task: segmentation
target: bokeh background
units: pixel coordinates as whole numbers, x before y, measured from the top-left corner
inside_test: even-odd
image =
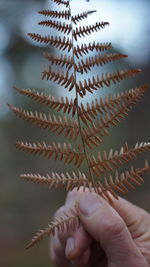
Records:
[[[25,182],[19,179],[20,173],[32,172],[44,174],[53,170],[62,171],[63,165],[54,164],[52,160],[47,160],[40,157],[35,157],[27,155],[19,151],[15,147],[15,140],[31,141],[44,140],[49,141],[56,140],[56,137],[30,124],[15,117],[9,109],[7,105],[9,103],[25,108],[36,110],[45,110],[42,106],[36,104],[32,101],[20,95],[13,89],[13,85],[23,88],[34,88],[43,89],[51,94],[58,95],[64,94],[63,88],[58,88],[52,83],[41,81],[41,73],[44,67],[47,63],[42,57],[43,50],[48,50],[48,48],[31,41],[27,36],[27,32],[33,32],[46,33],[50,30],[38,27],[36,22],[41,20],[41,16],[37,14],[38,10],[49,8],[58,9],[58,6],[49,0],[0,0],[0,111],[0,205],[1,209],[0,224],[0,266],[5,267],[30,267],[53,266],[50,261],[48,253],[48,241],[43,241],[40,246],[27,251],[23,249],[36,231],[45,227],[52,217],[54,212],[63,202],[65,198],[65,194],[63,190],[49,190],[45,188]],[[150,0],[124,0],[120,1],[114,0],[91,0],[89,3],[84,0],[73,0],[71,3],[73,12],[81,13],[81,10],[98,9],[97,13],[86,21],[87,24],[91,24],[96,20],[100,20],[109,21],[112,26],[93,36],[93,40],[111,42],[116,51],[130,55],[127,59],[107,65],[107,71],[119,68],[130,68],[139,67],[143,69],[143,73],[137,77],[121,83],[110,90],[117,92],[139,85],[150,82],[150,22],[149,18],[150,4]],[[148,89],[140,104],[133,109],[128,118],[122,121],[119,127],[112,129],[111,136],[104,139],[104,143],[102,149],[118,148],[127,140],[130,146],[134,145],[137,142],[150,141],[150,92]],[[130,192],[126,198],[130,200],[134,203],[150,211],[150,175],[144,175],[145,181],[143,186],[134,191]],[[141,166],[144,159],[150,158],[148,154],[145,154],[135,163]],[[109,93],[109,89],[96,92],[96,96]],[[87,96],[87,101],[91,101],[91,96]],[[85,42],[83,39],[79,42]]]

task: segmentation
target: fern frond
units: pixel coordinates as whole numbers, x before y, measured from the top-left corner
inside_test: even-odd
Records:
[[[117,149],[114,153],[112,149],[109,152],[107,156],[106,152],[105,150],[102,156],[100,151],[98,153],[97,160],[94,156],[90,156],[89,159],[90,165],[93,172],[98,176],[99,176],[106,171],[112,171],[113,169],[113,167],[118,168],[119,168],[119,165],[123,165],[131,160],[135,159],[138,155],[144,152],[149,151],[150,151],[150,143],[141,143],[139,144],[137,143],[134,148],[128,148],[128,147],[127,143],[125,146],[121,147],[120,152]]]
[[[74,171],[71,175],[68,173],[65,174],[61,173],[62,174],[54,173],[54,171],[51,175],[47,174],[45,175],[47,176],[42,176],[39,174],[24,174],[20,176],[20,178],[37,184],[46,186],[50,188],[54,187],[56,188],[61,187],[65,187],[66,191],[73,190],[75,187],[78,191],[81,186],[84,191],[85,188],[89,188],[89,190],[92,186],[91,183],[87,178],[84,173],[79,172],[78,174],[74,173]]]
[[[132,77],[141,72],[141,69],[124,69],[126,70],[122,70],[115,72],[107,73],[103,74],[102,72],[101,79],[99,75],[96,76],[98,77],[94,77],[93,75],[92,82],[90,78],[87,81],[85,78],[83,82],[80,81],[77,85],[77,90],[81,97],[85,97],[83,96],[86,95],[86,91],[93,93],[93,90],[97,90],[99,88],[103,88],[103,86],[105,86],[109,87],[111,84],[112,81],[115,84],[123,80],[124,79],[128,79],[126,78]]]
[[[77,41],[77,40],[78,37],[82,38],[80,37],[85,37],[85,35],[89,35],[93,32],[103,29],[104,27],[109,25],[109,23],[107,22],[98,22],[94,25],[79,27],[74,30],[73,31],[73,36],[76,41]]]
[[[47,174],[46,176],[42,176],[39,174],[22,174],[20,177],[21,179],[51,188],[65,187],[66,191],[73,190],[75,187],[78,191],[79,190],[81,186],[83,191],[88,188],[90,191],[93,190],[100,195],[103,196],[109,200],[108,197],[108,192],[110,192],[112,196],[118,199],[118,197],[115,191],[118,193],[125,194],[128,192],[128,188],[133,189],[135,189],[134,184],[140,186],[144,181],[142,177],[144,173],[150,171],[150,167],[147,161],[145,161],[145,166],[142,168],[138,168],[134,169],[132,165],[129,171],[126,171],[120,174],[116,170],[114,177],[110,174],[109,177],[104,176],[103,181],[104,182],[101,181],[102,177],[100,177],[100,180],[96,180],[94,186],[95,184],[95,188],[92,188],[92,185],[88,178],[86,177],[84,173],[79,172],[78,174],[72,173],[72,176],[68,173],[64,174],[63,173],[59,174],[53,172],[51,175]]]
[[[63,67],[65,66],[69,71],[72,68],[74,63],[73,62],[73,58],[69,56],[65,55],[61,55],[57,57],[58,56],[53,56],[52,54],[48,53],[44,53],[44,58],[45,58],[52,63],[51,64],[51,65],[55,64],[59,66]]]
[[[94,187],[93,189],[92,184],[89,180],[85,175],[84,173],[79,172],[79,174],[78,175],[73,172],[71,176],[69,173],[64,174],[64,173],[59,174],[53,172],[51,175],[47,174],[45,175],[47,176],[42,176],[39,174],[24,174],[20,175],[20,178],[26,181],[33,182],[33,183],[45,186],[49,188],[52,188],[65,187],[66,191],[72,191],[75,187],[77,191],[78,190],[82,187],[83,192],[84,191],[87,189],[89,189],[89,191],[93,190],[94,191],[102,196],[105,195],[105,199],[107,197],[108,201],[109,199],[108,195],[106,192],[106,188],[103,189],[105,190],[101,190],[101,187],[99,187],[99,181],[94,183]]]
[[[53,18],[59,18],[57,19],[63,18],[67,20],[69,20],[71,16],[70,12],[69,10],[63,11],[46,10],[42,10],[38,12],[40,14],[45,16],[49,16]]]
[[[42,230],[41,230],[37,233],[36,234],[33,238],[31,242],[31,243],[26,246],[26,249],[28,249],[32,247],[40,242],[46,236],[50,237],[51,235],[55,235],[55,233],[60,231],[64,232],[70,230],[68,229],[73,230],[79,226],[79,219],[75,210],[70,209],[68,212],[64,212],[61,217],[55,218],[53,222],[51,222],[46,229]]]
[[[68,34],[72,31],[72,27],[71,24],[66,24],[65,22],[63,23],[57,21],[47,20],[46,21],[42,21],[38,23],[39,25],[44,26],[50,27],[56,29],[61,32]]]
[[[81,114],[81,110],[80,108],[79,115],[82,120],[87,126],[86,128],[82,128],[82,138],[83,136],[85,143],[90,147],[88,148],[93,148],[93,145],[97,146],[98,144],[102,142],[101,136],[105,136],[103,135],[109,135],[108,129],[112,126],[117,126],[120,122],[120,120],[126,117],[133,106],[134,105],[138,103],[143,95],[145,90],[148,86],[143,86],[139,88],[135,88],[133,92],[133,90],[131,90],[130,98],[128,93],[125,98],[124,101],[118,102],[117,105],[113,106],[107,110],[105,110],[105,116],[104,116],[100,119],[96,121],[96,123],[93,122],[93,118],[95,118],[95,112],[91,113],[90,112],[90,116],[87,113]],[[83,111],[83,106],[81,103],[81,105]],[[89,120],[91,123],[91,125],[89,125]],[[116,100],[119,100],[120,96],[119,98]],[[91,115],[92,118],[90,118]],[[99,137],[100,134],[101,137]]]
[[[77,108],[75,104],[73,99],[69,100],[67,97],[65,98],[62,96],[60,99],[58,96],[57,100],[54,96],[48,95],[47,94],[43,92],[39,92],[38,90],[32,89],[23,89],[15,87],[14,87],[18,92],[26,96],[30,97],[38,102],[47,106],[48,107],[58,111],[62,110],[64,113],[68,113],[69,115],[71,112],[73,117],[76,113]]]
[[[109,133],[108,131],[111,125],[116,126],[120,123],[120,119],[123,118],[129,114],[127,113],[131,110],[126,105],[122,105],[121,104],[120,109],[113,110],[113,112],[106,113],[106,116],[101,118],[101,121],[97,120],[96,123],[92,122],[92,124],[82,129],[82,134],[86,144],[92,149],[94,144],[96,146],[100,143],[102,143],[102,141],[101,137],[105,136],[106,134],[108,137]]]
[[[9,106],[14,113],[19,117],[25,120],[35,124],[39,127],[58,134],[59,135],[62,133],[64,133],[65,137],[69,137],[71,139],[76,140],[79,134],[79,129],[78,122],[75,120],[69,118],[63,117],[63,118],[60,116],[58,117],[53,114],[53,115],[50,114],[46,115],[45,113],[39,112],[40,113],[37,112],[33,113],[32,111],[24,110],[17,108],[11,105],[9,105]]]
[[[92,149],[93,145],[97,146],[98,144],[102,142],[102,139],[98,136],[100,135],[101,137],[107,135],[108,137],[109,133],[108,131],[110,127],[111,126],[116,126],[120,123],[120,119],[125,118],[125,115],[126,117],[131,109],[132,109],[133,105],[137,104],[140,99],[139,96],[134,96],[134,97],[129,99],[126,103],[123,103],[123,102],[112,110],[105,113],[107,114],[99,120],[96,121],[96,123],[93,122],[85,128],[82,129],[82,135],[84,139],[86,144]],[[83,121],[87,124],[89,123],[87,121]]]
[[[133,165],[130,170],[131,171],[126,171],[120,174],[119,174],[117,170],[114,177],[111,175],[109,177],[105,177],[104,179],[104,183],[103,183],[99,181],[97,183],[102,193],[105,195],[105,192],[109,192],[116,198],[117,195],[115,194],[114,190],[119,193],[124,194],[128,193],[128,188],[133,189],[134,191],[135,187],[134,184],[140,186],[144,181],[142,177],[144,173],[150,171],[150,167],[147,161],[145,161],[145,166],[142,168],[140,168],[134,169]]]
[[[64,161],[64,163],[68,164],[70,163],[74,163],[75,166],[78,167],[82,164],[85,158],[85,156],[83,152],[82,153],[82,148],[80,147],[76,150],[72,148],[71,144],[66,144],[65,142],[62,146],[60,143],[57,144],[53,142],[51,145],[46,145],[45,141],[41,144],[40,142],[36,143],[32,143],[22,142],[18,141],[16,144],[16,147],[28,153],[36,155],[41,155],[49,159],[52,157],[56,160],[58,159]]]
[[[74,53],[75,55],[79,60],[80,56],[83,56],[89,53],[90,52],[94,51],[101,52],[108,50],[110,50],[112,47],[111,43],[98,43],[100,42],[96,43],[94,42],[91,44],[90,42],[87,46],[87,44],[82,44],[81,46],[77,45],[78,46],[74,47]]]
[[[44,53],[43,55],[45,59],[46,59],[51,62],[51,65],[55,64],[58,65],[62,67],[66,66],[66,68],[68,68],[69,71],[72,67],[74,63],[73,62],[73,57],[67,56],[68,55],[63,55],[63,54],[59,56],[55,56],[49,53]]]
[[[68,97],[55,97],[34,89],[26,89],[14,88],[20,93],[56,111],[51,115],[41,112],[24,110],[11,105],[8,105],[17,116],[36,125],[41,128],[51,131],[58,135],[63,134],[75,142],[79,136],[81,143],[74,148],[71,143],[55,143],[47,144],[44,142],[17,142],[16,147],[23,151],[33,155],[42,156],[48,159],[52,159],[62,161],[66,164],[74,164],[79,172],[65,173],[60,173],[54,172],[44,175],[28,173],[20,175],[20,178],[40,185],[44,185],[50,188],[55,187],[55,188],[62,187],[67,190],[80,189],[94,191],[112,204],[112,197],[118,199],[117,193],[127,194],[129,188],[134,189],[134,185],[140,185],[143,181],[142,176],[145,172],[150,171],[150,166],[146,160],[143,168],[132,168],[119,174],[118,169],[141,154],[150,150],[150,143],[138,143],[133,147],[129,148],[126,142],[119,150],[99,151],[95,157],[89,150],[102,143],[103,136],[109,135],[111,126],[116,126],[120,123],[121,119],[126,117],[133,106],[139,102],[148,86],[144,85],[127,91],[107,96],[103,99],[101,98],[84,105],[82,100],[79,105],[79,98],[85,96],[88,92],[92,93],[96,90],[118,83],[141,72],[141,69],[127,69],[103,73],[101,70],[98,76],[91,74],[89,79],[84,74],[89,72],[95,66],[102,66],[107,63],[127,57],[126,55],[118,53],[108,52],[112,47],[111,43],[103,43],[95,42],[79,45],[75,42],[80,38],[85,37],[102,29],[109,25],[109,22],[96,22],[94,25],[84,26],[77,25],[97,10],[86,11],[73,16],[72,15],[70,0],[51,0],[56,4],[62,6],[63,11],[51,10],[42,10],[37,13],[50,18],[40,21],[39,25],[52,28],[63,34],[63,38],[57,34],[44,36],[34,33],[29,33],[28,36],[33,40],[37,42],[49,45],[60,50],[60,55],[45,53],[44,57],[50,62],[51,66],[44,70],[42,74],[42,79],[52,80],[69,91],[74,90],[74,99],[69,100]],[[75,205],[74,209],[63,213],[44,229],[38,232],[27,246],[27,249],[37,244],[46,236],[54,235],[59,231],[63,232],[73,230],[80,224]],[[82,173],[79,169],[82,164],[86,169],[86,174]],[[62,111],[64,114],[60,116],[54,113]],[[97,52],[97,55],[93,56],[92,52]],[[72,117],[77,116],[77,121]],[[71,116],[66,116],[66,114],[71,114]],[[102,115],[98,119],[97,115]]]
[[[85,19],[90,15],[98,11],[94,10],[89,10],[91,11],[87,11],[74,16],[72,16],[72,20],[74,24],[76,24],[82,20]]]
[[[94,144],[96,146],[103,141],[100,138],[105,135],[109,135],[108,129],[112,126],[117,126],[120,122],[121,119],[126,117],[131,110],[133,106],[139,102],[143,94],[143,90],[142,93],[140,90],[137,92],[128,99],[126,99],[126,101],[118,103],[115,107],[113,106],[112,108],[105,112],[105,116],[104,116],[99,120],[97,120],[95,124],[86,113],[84,113],[85,117],[81,115],[81,112],[79,115],[84,123],[89,126],[86,126],[88,127],[82,129],[82,135],[84,139],[86,144],[91,148],[92,148]],[[89,125],[89,120],[91,123],[91,125]],[[99,137],[100,134],[101,137]]]
[[[72,73],[70,77],[69,74],[69,73],[67,70],[65,74],[64,71],[61,71],[53,69],[50,65],[48,70],[45,69],[42,73],[43,75],[42,74],[42,79],[46,78],[48,80],[52,80],[58,84],[60,84],[60,85],[65,87],[63,88],[68,88],[68,91],[71,91],[73,88],[75,84],[75,79],[73,74]]]
[[[110,112],[116,110],[116,108],[120,108],[120,106],[122,103],[127,104],[131,107],[130,103],[135,104],[142,99],[140,98],[144,95],[146,88],[147,90],[148,86],[147,84],[133,89],[130,89],[126,91],[121,93],[115,94],[108,96],[106,96],[104,100],[101,97],[98,101],[98,99],[95,99],[95,103],[93,100],[91,106],[88,102],[85,107],[81,102],[81,105],[79,109],[79,115],[83,122],[87,125],[95,119],[99,113],[101,114]]]
[[[67,8],[69,5],[69,1],[59,0],[51,0],[54,2],[58,5],[65,5]]]
[[[77,71],[82,73],[82,75],[85,71],[86,73],[91,70],[91,67],[98,66],[103,66],[103,65],[108,63],[112,61],[119,60],[123,58],[129,57],[126,55],[117,53],[113,53],[107,54],[109,53],[102,55],[100,55],[100,54],[93,57],[87,58],[84,62],[84,60],[79,61],[77,65]]]
[[[40,42],[38,43],[43,43],[51,45],[64,51],[64,50],[68,49],[68,53],[70,51],[72,47],[72,43],[70,39],[65,37],[64,35],[63,39],[59,36],[60,37],[54,36],[56,37],[52,36],[43,36],[39,34],[33,33],[28,33],[28,36],[35,41]]]

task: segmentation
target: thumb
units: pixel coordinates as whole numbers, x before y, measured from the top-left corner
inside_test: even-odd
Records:
[[[133,240],[125,223],[118,213],[103,199],[95,193],[88,192],[82,194],[79,198],[77,204],[77,208],[80,219],[85,228],[94,239],[100,243],[100,245],[105,252],[108,260],[109,266],[117,267],[118,266],[126,267],[129,266],[143,267],[147,266],[144,258],[139,250],[136,246]]]

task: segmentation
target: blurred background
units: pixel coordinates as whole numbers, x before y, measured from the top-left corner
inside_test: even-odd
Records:
[[[52,190],[25,182],[18,178],[21,173],[39,173],[44,174],[53,170],[58,172],[64,169],[63,165],[58,163],[54,164],[53,160],[47,160],[40,157],[34,157],[19,151],[15,148],[15,140],[32,141],[41,141],[45,140],[50,143],[51,140],[56,140],[55,136],[15,117],[6,105],[9,103],[30,110],[45,110],[42,106],[37,104],[25,97],[20,95],[12,88],[14,85],[23,88],[33,88],[42,89],[47,92],[56,96],[64,94],[64,89],[56,87],[54,83],[51,83],[41,80],[41,73],[47,63],[42,57],[43,50],[50,51],[48,48],[31,41],[26,34],[29,32],[36,32],[44,34],[51,33],[49,29],[44,28],[37,26],[37,22],[43,19],[36,11],[48,8],[58,9],[58,6],[49,0],[0,0],[0,115],[0,205],[1,209],[0,246],[1,255],[0,258],[0,266],[5,267],[21,267],[29,266],[34,267],[49,266],[53,266],[50,261],[48,253],[48,242],[44,240],[38,248],[38,246],[28,251],[24,250],[25,245],[29,242],[35,232],[39,229],[45,228],[50,221],[54,212],[63,202],[65,198],[65,192],[62,190]],[[96,9],[99,11],[86,20],[87,25],[92,24],[96,21],[109,21],[112,26],[93,36],[93,40],[101,42],[112,42],[115,51],[128,54],[128,58],[112,64],[108,64],[103,70],[112,71],[113,69],[128,68],[143,68],[143,73],[116,86],[102,91],[97,91],[93,97],[107,94],[111,91],[116,92],[130,88],[150,82],[150,22],[149,18],[150,0],[124,0],[120,1],[114,0],[91,0],[89,3],[84,0],[73,0],[71,2],[73,13],[79,13],[83,10]],[[119,149],[122,144],[127,140],[131,147],[137,142],[150,141],[150,125],[149,121],[150,107],[149,101],[150,97],[150,92],[148,89],[140,104],[134,107],[130,114],[118,127],[111,130],[111,136],[105,139],[102,148],[108,150],[110,147]],[[126,197],[134,203],[150,211],[150,175],[144,175],[145,182],[143,186],[129,193]],[[150,158],[149,154],[145,154],[135,163],[141,166],[145,158]],[[91,100],[91,95],[87,95],[86,102]],[[79,43],[86,41],[80,38]],[[71,172],[72,166],[68,168]]]

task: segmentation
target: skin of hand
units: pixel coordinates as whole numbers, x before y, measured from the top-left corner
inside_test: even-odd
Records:
[[[97,266],[102,267],[146,267],[150,266],[150,214],[144,210],[136,206],[121,198],[118,200],[114,200],[112,206],[106,202],[103,198],[96,194],[91,192],[84,192],[81,190],[74,190],[68,194],[65,205],[56,212],[55,216],[61,216],[63,212],[76,205],[79,218],[81,222],[79,228],[75,229],[75,231],[67,231],[64,233],[60,232],[51,238],[50,243],[50,250],[51,258],[55,266],[66,267],[74,266],[79,267],[93,267]]]

